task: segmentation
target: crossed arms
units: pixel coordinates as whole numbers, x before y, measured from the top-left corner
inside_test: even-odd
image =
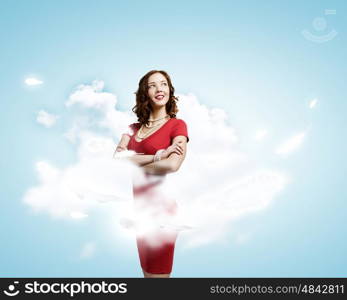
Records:
[[[139,166],[143,168],[146,173],[156,175],[161,175],[178,171],[185,158],[186,154],[187,146],[187,138],[184,136],[177,136],[173,139],[172,143],[161,155],[162,159],[154,162],[154,155],[150,155],[136,154],[129,158],[132,162]],[[117,152],[127,150],[127,146],[131,137],[123,135],[121,140],[118,145],[116,149]]]

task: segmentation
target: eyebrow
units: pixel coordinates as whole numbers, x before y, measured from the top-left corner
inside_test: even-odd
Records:
[[[163,81],[159,81],[162,82],[168,82],[165,80],[161,80]],[[147,84],[156,83],[154,82],[150,82]]]

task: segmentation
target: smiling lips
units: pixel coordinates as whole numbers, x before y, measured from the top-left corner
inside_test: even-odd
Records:
[[[164,98],[164,95],[158,95],[154,97],[156,98],[154,99],[161,100]]]

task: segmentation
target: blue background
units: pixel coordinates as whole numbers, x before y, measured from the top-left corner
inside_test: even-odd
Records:
[[[194,93],[204,105],[225,109],[245,149],[260,160],[288,171],[295,179],[275,203],[264,212],[248,216],[236,223],[226,240],[185,251],[177,245],[173,277],[341,277],[347,275],[346,202],[346,94],[347,62],[346,55],[347,1],[60,1],[1,1],[0,17],[1,147],[1,214],[0,225],[1,241],[0,276],[25,277],[108,277],[141,277],[135,245],[106,245],[89,260],[76,260],[81,244],[101,234],[96,220],[77,225],[67,221],[53,220],[45,215],[31,215],[21,200],[25,191],[37,183],[34,167],[36,161],[45,158],[62,167],[74,161],[74,151],[65,140],[55,138],[67,127],[60,123],[48,130],[36,123],[36,113],[41,109],[63,115],[68,96],[79,83],[89,84],[95,79],[104,80],[107,91],[117,94],[119,109],[130,110],[134,103],[134,94],[139,78],[152,68],[169,71],[178,93]],[[282,138],[308,127],[312,126],[309,136],[299,151],[287,160],[275,157],[267,150]],[[264,144],[256,146],[248,142],[257,127],[273,128],[271,138]],[[305,29],[320,36],[334,29],[339,33],[335,38],[324,43],[313,43],[300,33]],[[249,231],[254,233],[245,244],[236,243],[232,232]],[[320,33],[311,26],[315,17],[325,17],[327,29]],[[38,86],[25,86],[24,79],[31,76],[43,79],[45,84]],[[307,103],[314,98],[318,99],[317,108],[310,110]],[[325,9],[336,9],[336,15],[324,15]]]

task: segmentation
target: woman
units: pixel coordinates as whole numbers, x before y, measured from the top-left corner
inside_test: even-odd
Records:
[[[136,104],[133,110],[137,117],[139,122],[130,125],[132,134],[124,134],[115,151],[134,150],[137,154],[131,157],[132,161],[142,168],[145,174],[145,182],[135,182],[133,188],[135,207],[138,212],[145,212],[150,218],[158,220],[168,219],[177,213],[177,203],[168,197],[168,191],[159,190],[166,173],[178,171],[185,157],[188,139],[187,127],[184,121],[176,118],[177,108],[176,101],[178,100],[174,95],[174,89],[169,76],[165,71],[152,70],[141,79],[136,94]],[[158,278],[170,277],[173,261],[175,243],[177,236],[177,231],[164,230],[161,226],[142,235],[137,234],[137,244],[141,266],[145,277]]]

